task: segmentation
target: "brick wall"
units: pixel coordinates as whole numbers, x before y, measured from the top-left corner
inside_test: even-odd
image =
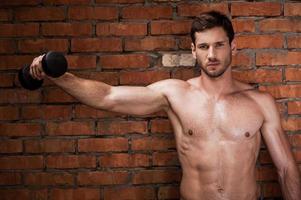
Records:
[[[250,3],[241,1],[208,3],[201,3],[197,1],[164,0],[1,0],[0,11],[0,199],[44,200],[77,199],[113,199],[179,199],[178,188],[181,172],[177,159],[173,134],[165,113],[161,112],[143,117],[137,117],[97,110],[84,106],[47,80],[43,89],[31,92],[21,89],[15,77],[17,70],[26,63],[30,63],[34,57],[48,50],[60,51],[67,55],[71,72],[84,77],[102,81],[112,85],[145,85],[162,79],[171,78],[187,79],[195,75],[194,62],[190,54],[190,41],[189,34],[191,19],[202,11],[213,9],[221,11],[232,17],[239,51],[233,62],[233,70],[236,78],[255,85],[276,97],[282,118],[283,125],[292,146],[296,160],[301,164],[301,50],[301,3],[279,1]],[[276,171],[266,149],[263,144],[257,167],[258,196],[269,198],[281,196]]]

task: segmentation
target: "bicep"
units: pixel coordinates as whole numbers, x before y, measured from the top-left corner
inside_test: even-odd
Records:
[[[117,86],[111,88],[109,95],[107,96],[107,100],[111,102],[111,106],[110,110],[116,112],[137,115],[145,115],[153,113],[168,108],[168,102],[165,96],[161,92],[153,90],[151,87],[145,87],[123,86]]]

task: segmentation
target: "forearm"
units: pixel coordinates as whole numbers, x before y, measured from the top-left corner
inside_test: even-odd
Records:
[[[284,200],[301,200],[301,183],[300,174],[296,165],[291,165],[285,170],[279,173],[279,180],[284,198],[286,199]]]
[[[58,78],[55,78],[47,77],[51,80],[57,85],[65,91],[81,102],[90,106],[97,108],[105,109],[109,109],[110,105],[105,101],[105,99],[109,93],[111,88],[111,86],[101,82],[80,78],[70,73],[65,73],[64,75]]]

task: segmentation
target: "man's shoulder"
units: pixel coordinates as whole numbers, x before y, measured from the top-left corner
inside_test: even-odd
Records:
[[[169,88],[174,87],[178,88],[179,87],[188,87],[189,85],[190,84],[186,81],[179,79],[166,79],[164,80],[163,80],[153,83],[150,85],[148,86],[151,87],[156,87],[154,88],[161,87],[167,87]]]

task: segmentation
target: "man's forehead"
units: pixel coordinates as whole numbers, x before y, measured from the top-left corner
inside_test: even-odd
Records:
[[[216,27],[214,28],[208,29],[201,32],[196,32],[195,34],[196,44],[205,43],[214,43],[226,41],[229,41],[229,39],[226,33],[222,27]]]

